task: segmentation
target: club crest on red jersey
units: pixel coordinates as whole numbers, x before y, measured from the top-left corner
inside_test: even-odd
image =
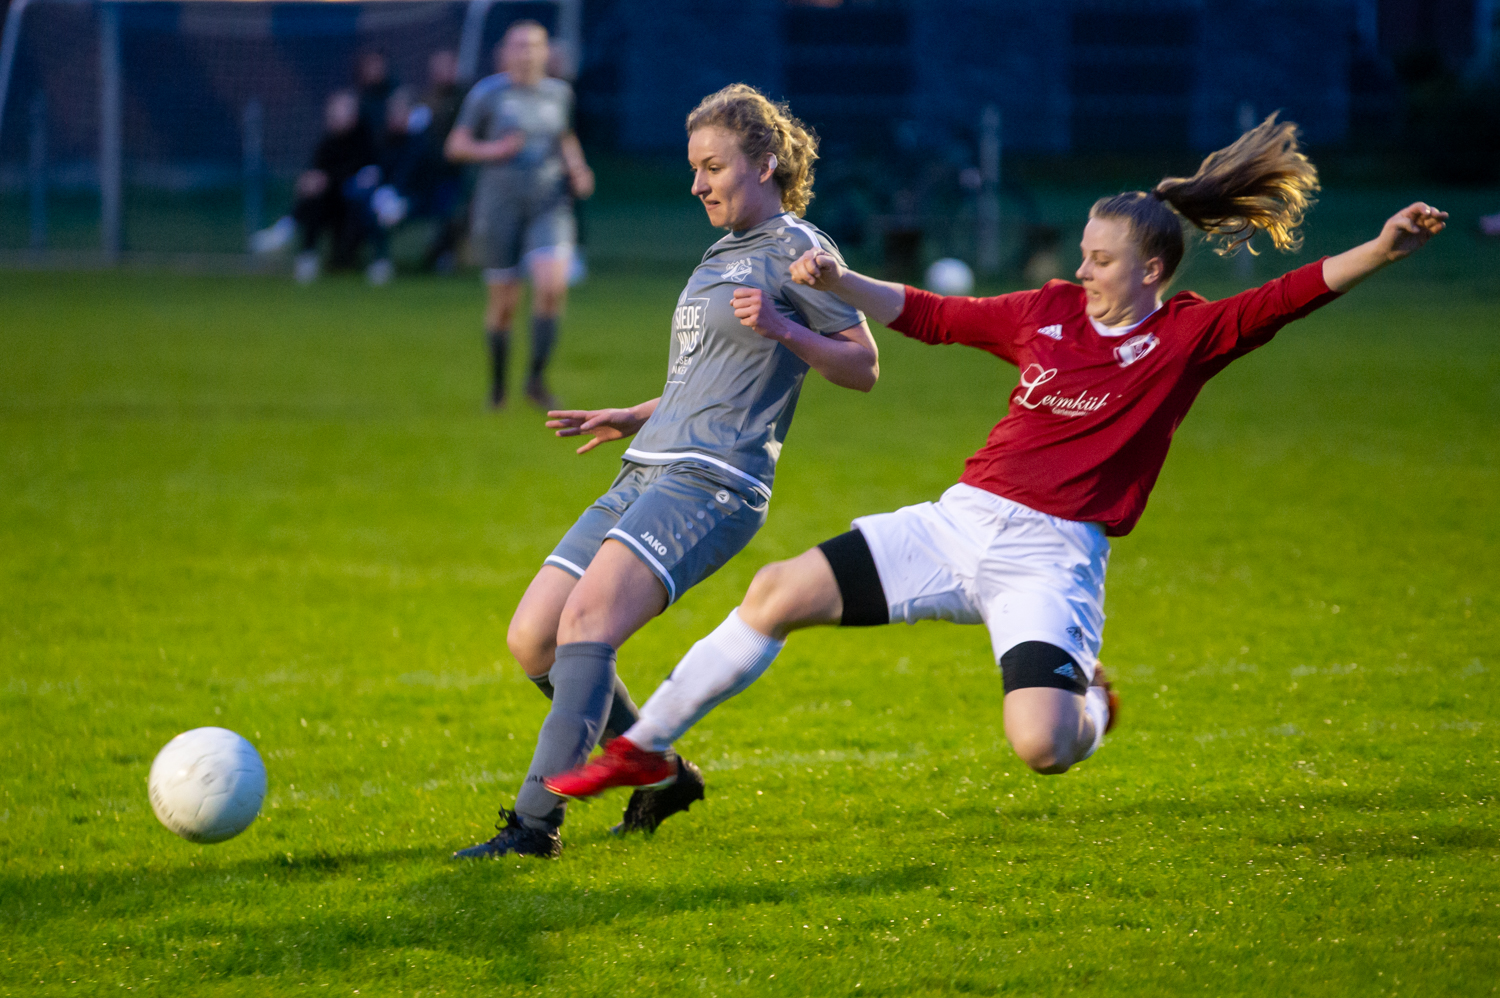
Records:
[[[1148,354],[1158,345],[1159,341],[1154,333],[1146,333],[1132,337],[1114,349],[1114,354],[1121,368],[1127,367]]]

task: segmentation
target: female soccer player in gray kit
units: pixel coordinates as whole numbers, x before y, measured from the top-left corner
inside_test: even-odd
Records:
[[[532,353],[526,395],[543,409],[555,406],[544,374],[555,344],[576,236],[572,197],[588,198],[595,182],[572,128],[573,91],[567,82],[544,75],[550,50],[546,29],[536,21],[524,20],[511,24],[496,51],[500,72],[479,81],[465,98],[444,147],[451,161],[481,165],[473,201],[471,232],[482,257],[487,294],[485,325],[491,361],[491,407],[500,408],[505,402],[510,329],[526,270],[532,281]]]
[[[615,651],[629,636],[741,550],[765,521],[776,465],[809,367],[839,386],[868,392],[878,377],[878,353],[862,314],[832,295],[791,281],[789,266],[809,249],[839,258],[831,239],[799,218],[810,199],[816,140],[793,116],[749,86],[736,84],[706,98],[686,120],[693,187],[713,224],[731,231],[709,249],[681,294],[673,313],[666,385],[660,397],[627,409],[551,412],[549,424],[562,436],[593,435],[578,451],[635,434],[614,484],[570,529],[533,579],[510,624],[509,649],[552,702],[527,776],[497,836],[455,855],[470,858],[517,854],[556,856],[564,801],[545,788],[543,780],[582,764],[601,738],[621,734],[637,720],[637,711],[615,673]],[[633,799],[623,826],[652,829],[662,818],[701,797],[701,779],[688,763],[674,763],[656,782],[673,783],[671,797]]]
[[[1192,178],[1166,178],[1149,192],[1129,192],[1097,201],[1084,230],[1078,285],[1056,280],[1039,289],[987,298],[944,297],[852,273],[833,257],[812,249],[791,268],[795,280],[829,291],[900,332],[929,344],[969,344],[1021,369],[1007,412],[961,477],[938,501],[854,520],[853,530],[758,573],[743,603],[721,626],[694,646],[642,708],[642,719],[594,761],[547,784],[565,797],[586,797],[611,787],[659,783],[672,766],[670,745],[717,704],[748,687],[773,661],[791,630],[820,625],[860,626],[937,619],[987,625],[1004,688],[1003,724],[1012,748],[1036,772],[1060,773],[1094,753],[1117,715],[1117,705],[1098,669],[1109,537],[1126,535],[1140,518],[1175,431],[1204,384],[1235,359],[1267,343],[1281,327],[1326,304],[1379,269],[1414,252],[1444,227],[1446,214],[1418,201],[1389,218],[1375,239],[1222,301],[1210,302],[1188,291],[1161,298],[1185,250],[1182,220],[1237,244],[1262,231],[1280,248],[1291,248],[1317,182],[1315,168],[1297,148],[1294,126],[1273,117],[1208,158]]]

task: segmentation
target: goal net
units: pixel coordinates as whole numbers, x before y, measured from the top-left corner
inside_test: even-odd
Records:
[[[174,253],[242,252],[249,231],[280,215],[290,198],[291,179],[303,168],[322,131],[323,105],[332,91],[355,87],[356,62],[363,53],[383,53],[393,80],[421,96],[433,52],[452,51],[469,81],[492,71],[490,51],[512,20],[531,17],[550,27],[566,57],[576,53],[578,0],[396,0],[276,2],[221,0],[86,2],[82,0],[12,0],[0,49],[0,250],[40,249]]]

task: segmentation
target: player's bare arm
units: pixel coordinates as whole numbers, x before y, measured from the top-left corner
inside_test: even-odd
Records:
[[[1388,219],[1377,237],[1336,256],[1329,257],[1323,264],[1323,277],[1330,290],[1341,292],[1347,291],[1383,267],[1405,258],[1423,246],[1432,236],[1445,229],[1448,213],[1416,201]]]
[[[472,129],[465,126],[456,126],[445,141],[444,150],[446,157],[452,162],[481,164],[503,162],[515,157],[525,145],[526,138],[523,132],[513,131],[492,140],[482,141],[475,138]]]
[[[879,377],[878,350],[866,323],[824,336],[788,319],[767,303],[767,297],[761,289],[739,288],[733,294],[734,313],[744,326],[754,329],[761,336],[781,343],[833,384],[864,392],[871,391]]]
[[[660,400],[660,397],[627,408],[609,408],[598,410],[554,410],[547,413],[549,418],[545,425],[555,430],[558,437],[570,437],[592,434],[592,438],[576,449],[578,454],[583,454],[604,443],[632,436],[641,428],[654,412]]]
[[[560,139],[559,147],[568,175],[572,193],[578,200],[587,200],[595,190],[595,175],[585,159],[581,145],[575,133],[570,132]]]
[[[832,254],[820,249],[809,249],[791,265],[790,274],[794,281],[821,291],[829,292],[883,324],[893,321],[902,311],[905,301],[905,288],[902,284],[874,279],[854,271],[843,264]]]

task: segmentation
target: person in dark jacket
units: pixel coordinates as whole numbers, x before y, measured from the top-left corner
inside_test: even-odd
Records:
[[[437,226],[422,259],[423,269],[451,272],[455,264],[456,249],[467,228],[467,210],[464,167],[447,160],[442,148],[456,121],[467,88],[460,82],[457,53],[446,49],[433,52],[428,61],[428,84],[415,109],[416,121],[421,120],[432,162],[423,164],[432,171],[423,174],[430,186],[416,195],[412,214],[432,218]]]
[[[359,106],[359,118],[372,135],[379,134],[386,119],[386,105],[391,95],[399,85],[392,72],[388,55],[381,50],[366,50],[357,57],[355,69],[355,83]]]
[[[375,179],[368,168],[375,166],[378,155],[370,132],[360,119],[358,97],[350,90],[340,90],[330,96],[325,107],[325,131],[314,151],[309,167],[296,180],[296,203],[292,214],[302,234],[301,252],[297,258],[296,275],[303,284],[316,278],[319,271],[318,243],[325,231],[332,234],[333,245],[329,260],[330,268],[352,267],[366,228],[364,214],[352,196],[362,184],[373,188]]]

